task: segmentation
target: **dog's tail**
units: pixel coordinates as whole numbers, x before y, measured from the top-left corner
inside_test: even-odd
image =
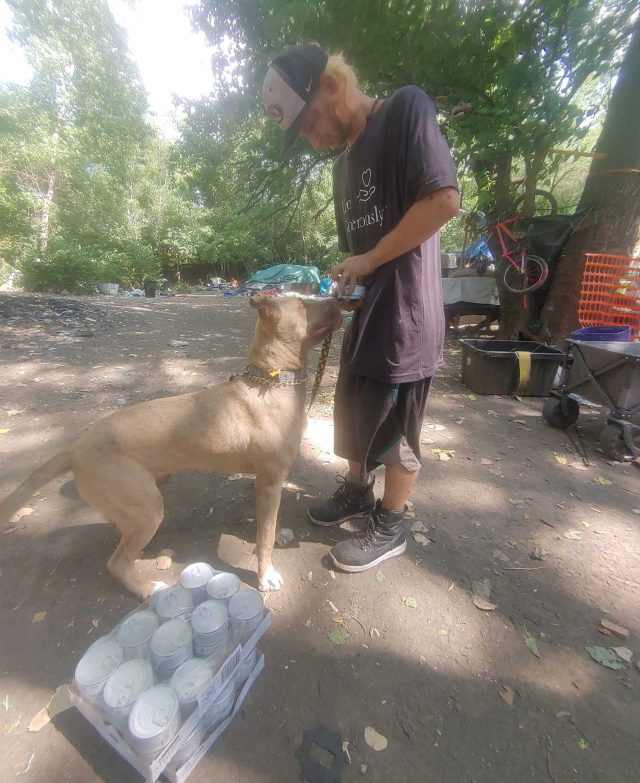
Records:
[[[45,463],[34,472],[8,496],[0,504],[0,528],[9,523],[14,514],[25,504],[38,489],[60,475],[72,469],[72,452],[65,450],[60,452]]]

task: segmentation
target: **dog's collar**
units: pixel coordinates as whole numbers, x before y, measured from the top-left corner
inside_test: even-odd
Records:
[[[269,371],[264,370],[253,365],[248,365],[243,377],[260,383],[272,385],[297,385],[305,382],[307,377],[307,367],[291,370],[277,368]]]

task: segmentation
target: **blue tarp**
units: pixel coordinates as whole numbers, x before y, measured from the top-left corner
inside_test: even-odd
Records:
[[[273,283],[271,284],[286,283],[298,283],[307,284],[320,283],[320,276],[317,267],[313,266],[299,265],[279,264],[266,269],[257,271],[253,274],[248,282]]]

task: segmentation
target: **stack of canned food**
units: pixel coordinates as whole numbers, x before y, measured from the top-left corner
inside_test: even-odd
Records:
[[[117,727],[135,752],[147,759],[154,759],[174,737],[182,724],[197,709],[199,696],[211,682],[220,666],[237,645],[246,643],[265,613],[262,595],[253,589],[241,589],[241,581],[233,574],[215,571],[209,564],[197,563],[184,568],[178,585],[162,589],[153,595],[149,607],[138,610],[123,620],[113,633],[93,643],[79,662],[75,671],[75,683],[80,694],[98,706],[110,723]],[[213,729],[232,713],[237,692],[252,672],[257,660],[256,647],[243,651],[239,666],[204,713],[173,759],[173,765],[180,765],[198,748],[205,733]]]

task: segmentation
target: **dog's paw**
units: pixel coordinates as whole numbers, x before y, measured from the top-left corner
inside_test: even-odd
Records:
[[[259,590],[263,592],[267,592],[280,590],[284,586],[284,581],[280,574],[272,568],[259,578],[258,585]]]

